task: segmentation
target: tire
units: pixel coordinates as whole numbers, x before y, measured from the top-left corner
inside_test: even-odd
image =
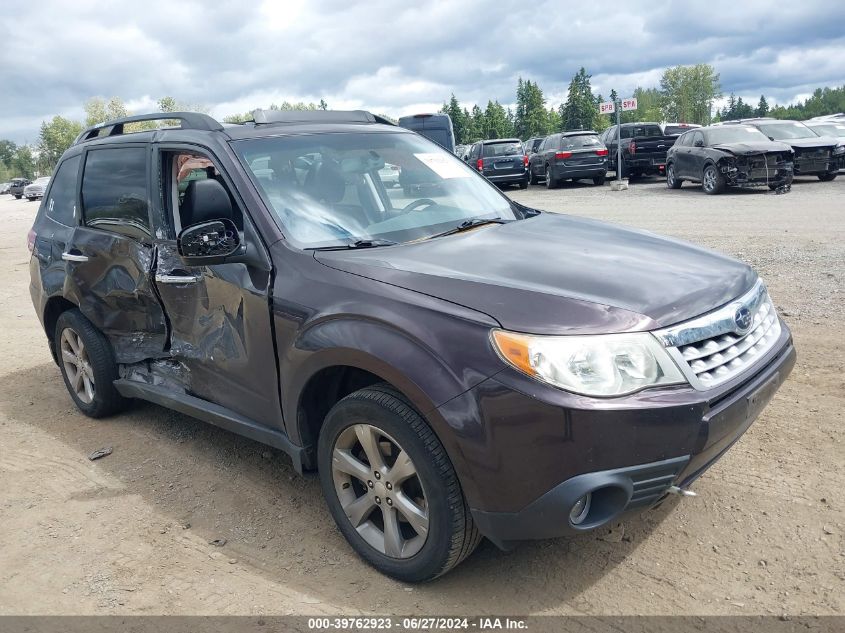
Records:
[[[100,418],[117,413],[126,408],[130,401],[119,394],[113,384],[119,377],[111,346],[107,340],[78,309],[71,309],[61,314],[58,318],[54,335],[54,344],[62,376],[69,393],[77,407],[86,415],[93,418]],[[84,369],[78,381],[69,374],[81,359]],[[82,347],[76,350],[80,342]],[[71,357],[76,357],[76,364]]]
[[[22,194],[15,194],[15,198],[17,199],[21,199],[22,198]]]
[[[441,443],[425,421],[399,392],[384,383],[353,392],[336,404],[327,415],[318,439],[318,463],[321,486],[331,513],[338,527],[355,551],[380,572],[404,582],[425,582],[444,574],[473,552],[482,538],[473,522],[454,469]],[[388,478],[398,465],[389,461],[402,450],[409,459],[404,470],[414,473],[395,488]],[[425,511],[424,528],[418,531],[398,508],[400,498],[404,498],[403,507],[413,508],[418,522]],[[394,517],[398,539],[387,539],[385,517]],[[365,439],[375,459],[366,458],[361,437]],[[354,512],[359,526],[354,527],[347,511]],[[374,469],[370,463],[379,459],[382,463]],[[334,459],[335,454],[346,455],[344,460]],[[391,556],[387,554],[389,542],[393,542]]]
[[[534,172],[533,168],[529,168],[529,183],[532,185],[538,185],[539,181],[536,174]]]
[[[527,178],[518,182],[518,187],[521,189],[527,189],[529,180]]]
[[[818,178],[820,181],[827,182],[832,181],[836,178],[838,174],[836,173],[828,173],[826,174],[818,174]]]
[[[556,189],[558,186],[558,182],[552,175],[551,170],[549,165],[546,165],[545,174],[545,180],[547,189]]]
[[[592,180],[593,184],[597,186],[601,186],[605,184],[605,180],[606,176],[602,175],[603,176],[598,176],[593,178]]]
[[[683,181],[680,179],[675,177],[675,169],[673,163],[669,163],[666,167],[666,179],[667,187],[671,189],[680,189]]]
[[[712,195],[720,194],[725,190],[725,182],[724,178],[713,163],[705,165],[702,176],[702,187],[705,193]]]

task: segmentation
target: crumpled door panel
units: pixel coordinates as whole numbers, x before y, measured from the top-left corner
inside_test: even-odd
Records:
[[[166,355],[167,330],[165,316],[151,281],[152,269],[152,247],[142,244],[134,239],[105,231],[81,227],[76,227],[65,247],[66,251],[87,257],[88,261],[65,261],[66,271],[64,296],[78,305],[82,313],[110,339],[118,363],[133,363],[149,358],[158,358]]]

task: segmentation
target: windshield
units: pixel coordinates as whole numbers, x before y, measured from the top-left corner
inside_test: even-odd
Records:
[[[36,179],[33,184],[42,185],[44,185],[48,183],[50,178],[48,177],[43,177]]]
[[[755,141],[763,141],[768,142],[769,138],[756,128],[741,126],[723,126],[705,130],[708,144],[737,143]]]
[[[766,135],[776,140],[796,139],[817,137],[818,135],[806,126],[798,122],[789,122],[785,123],[759,124],[756,126]]]
[[[372,132],[303,135],[242,140],[233,144],[250,176],[279,220],[289,238],[302,249],[348,245],[357,241],[378,239],[401,243],[431,237],[473,218],[514,220],[522,217],[505,196],[457,157],[418,135],[399,132]],[[398,167],[398,176],[385,168],[387,164]]]
[[[836,137],[845,137],[845,124],[830,123],[821,125],[815,124],[810,127],[818,134]]]

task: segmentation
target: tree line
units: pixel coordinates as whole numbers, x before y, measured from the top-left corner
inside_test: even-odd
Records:
[[[621,113],[622,122],[647,121],[675,121],[706,125],[714,121],[764,116],[798,120],[845,111],[845,86],[818,88],[808,99],[795,104],[770,106],[762,94],[756,107],[731,93],[724,108],[713,110],[713,103],[722,96],[718,72],[710,64],[666,68],[657,86],[636,88],[631,96],[638,100],[638,110]],[[454,94],[443,105],[440,111],[451,115],[457,143],[464,144],[484,139],[517,137],[523,140],[560,131],[579,129],[604,130],[615,121],[615,115],[599,115],[598,107],[605,97],[592,91],[590,74],[582,67],[570,80],[565,101],[557,107],[551,107],[539,83],[528,79],[518,78],[514,105],[506,107],[496,100],[489,100],[484,108],[477,104],[469,108],[462,105]],[[50,173],[59,158],[86,126],[132,114],[118,96],[110,99],[93,98],[84,103],[85,121],[75,121],[58,115],[42,123],[37,144],[28,145],[0,139],[0,182],[19,176],[30,178]],[[157,100],[158,111],[167,113],[184,110],[208,112],[207,106],[180,102],[169,95]],[[329,105],[321,99],[319,103],[287,102],[269,105],[271,110],[327,110]],[[237,123],[252,119],[251,112],[223,117],[224,122]],[[127,127],[133,131],[158,127],[162,122],[140,122]],[[607,100],[614,101],[619,97],[615,89],[610,91]]]

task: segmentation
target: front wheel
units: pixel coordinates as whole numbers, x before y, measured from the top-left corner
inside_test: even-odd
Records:
[[[677,189],[681,188],[682,180],[676,177],[674,165],[671,163],[669,163],[666,168],[666,177],[667,187],[671,189]]]
[[[106,339],[78,309],[71,309],[61,314],[58,319],[54,336],[54,345],[60,368],[67,389],[78,408],[87,416],[97,418],[113,414],[125,408],[129,402],[119,394],[112,382],[118,379],[118,371],[110,344]]]
[[[443,446],[425,421],[401,394],[387,384],[380,384],[357,391],[338,402],[327,415],[318,442],[318,463],[321,486],[331,513],[340,530],[358,554],[381,572],[405,582],[423,582],[444,574],[470,554],[481,540],[462,494],[459,481]]]
[[[820,181],[827,182],[832,181],[836,178],[838,174],[836,173],[828,173],[826,174],[819,174],[818,177]]]
[[[705,193],[712,195],[721,193],[725,187],[725,180],[714,164],[709,164],[704,169],[702,179],[702,186]]]
[[[529,181],[531,185],[538,185],[539,181],[537,176],[533,168],[529,168]]]

